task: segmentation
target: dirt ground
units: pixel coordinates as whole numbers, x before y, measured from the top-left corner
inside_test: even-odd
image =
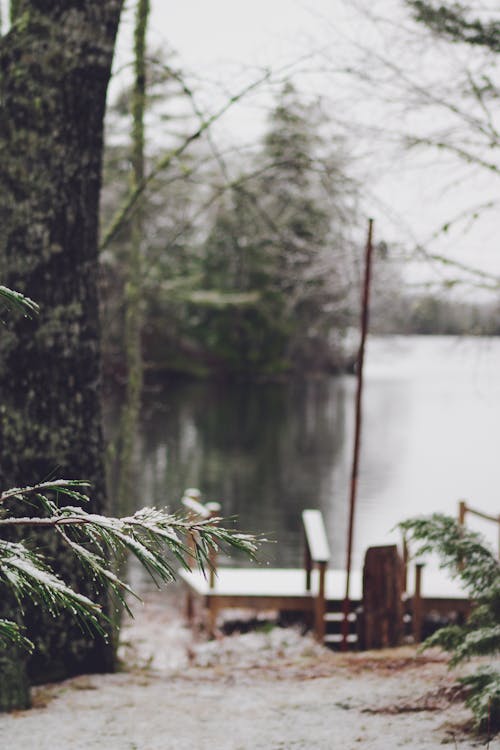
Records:
[[[229,750],[355,750],[391,750],[395,748],[430,750],[447,745],[454,750],[483,747],[500,750],[500,737],[488,740],[473,737],[469,732],[470,715],[456,690],[456,673],[448,670],[445,657],[437,653],[418,655],[412,646],[389,651],[342,655],[328,651],[293,629],[271,628],[207,642],[195,639],[182,620],[182,602],[176,589],[147,594],[143,604],[136,607],[134,620],[124,623],[121,653],[125,668],[118,674],[82,676],[57,685],[44,685],[34,690],[34,707],[29,711],[16,712],[0,717],[0,750],[8,750]]]

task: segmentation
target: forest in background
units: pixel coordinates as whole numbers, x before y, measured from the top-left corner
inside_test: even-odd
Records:
[[[219,147],[196,104],[196,93],[189,87],[181,70],[160,52],[144,52],[144,76],[145,169],[155,173],[141,194],[141,349],[146,371],[208,376],[274,377],[294,373],[339,372],[353,363],[353,332],[358,326],[365,224],[364,185],[354,174],[352,144],[331,118],[330,105],[321,98],[308,96],[290,80],[281,85],[268,115],[265,134],[250,148]],[[408,285],[405,272],[409,249],[376,236],[371,313],[371,331],[384,334],[499,335],[498,302],[463,300],[453,284],[431,288]],[[117,225],[100,256],[104,328],[104,359],[107,372],[121,376],[127,369],[123,354],[127,350],[125,327],[128,258],[133,212]],[[129,191],[131,164],[130,124],[132,120],[133,90],[125,86],[109,107],[102,207],[102,228],[111,225]],[[167,168],[155,169],[163,161]]]

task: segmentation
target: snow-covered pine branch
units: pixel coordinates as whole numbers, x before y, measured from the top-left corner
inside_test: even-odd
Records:
[[[222,546],[240,550],[253,557],[259,544],[254,536],[239,533],[219,525],[220,519],[191,520],[158,508],[144,508],[127,517],[118,518],[89,513],[84,508],[72,505],[58,506],[58,495],[83,503],[89,499],[81,490],[87,483],[80,481],[58,480],[33,486],[8,490],[0,494],[0,528],[45,527],[59,534],[97,584],[106,583],[128,610],[124,595],[134,593],[114,571],[112,561],[127,552],[132,553],[157,582],[174,580],[176,566],[190,567],[192,562],[204,569],[210,566],[210,553]],[[61,608],[69,608],[87,625],[103,633],[100,621],[104,616],[98,604],[76,592],[54,573],[41,555],[28,547],[27,542],[15,542],[0,540],[0,582],[12,590],[22,607],[23,597],[39,600],[55,615]],[[33,495],[40,502],[41,515],[18,517],[9,514],[5,501],[12,499],[26,503]],[[0,645],[16,643],[32,648],[15,623],[0,619]]]
[[[10,289],[0,284],[0,302],[9,309],[22,312],[25,316],[30,317],[35,313],[38,313],[39,307],[34,301],[19,292]]]

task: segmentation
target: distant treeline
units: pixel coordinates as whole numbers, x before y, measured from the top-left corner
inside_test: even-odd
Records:
[[[415,334],[422,335],[472,335],[493,336],[500,335],[500,303],[483,302],[479,303],[465,302],[456,298],[436,293],[430,293],[419,295],[403,295],[392,309],[378,310],[372,321],[372,331],[380,333]]]

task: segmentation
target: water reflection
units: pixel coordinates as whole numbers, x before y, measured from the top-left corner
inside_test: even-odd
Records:
[[[305,507],[319,507],[324,513],[333,555],[333,565],[344,565],[350,467],[353,435],[355,382],[352,376],[285,384],[262,384],[182,382],[168,383],[146,394],[141,435],[142,503],[166,504],[175,509],[185,487],[199,486],[207,500],[221,501],[225,516],[237,515],[239,528],[271,536],[277,543],[265,546],[262,563],[289,566],[301,563],[300,512]],[[404,338],[371,339],[368,349],[361,460],[356,521],[354,564],[360,566],[366,546],[395,541],[391,529],[402,517],[437,510],[455,514],[458,499],[463,497],[488,512],[497,513],[500,476],[497,448],[500,438],[500,340],[425,338]],[[496,537],[494,530],[486,530],[491,539]]]
[[[336,471],[344,442],[346,415],[345,380],[330,380],[288,384],[171,383],[164,391],[149,393],[146,399],[141,448],[143,481],[148,501],[169,504],[172,508],[187,486],[201,487],[205,498],[222,502],[224,515],[238,517],[238,525],[243,529],[265,534],[277,542],[265,547],[264,560],[273,564],[292,565],[297,563],[300,527],[300,513],[303,508],[323,506],[328,519],[335,519],[336,505],[322,500],[336,495],[345,481],[343,472]]]

